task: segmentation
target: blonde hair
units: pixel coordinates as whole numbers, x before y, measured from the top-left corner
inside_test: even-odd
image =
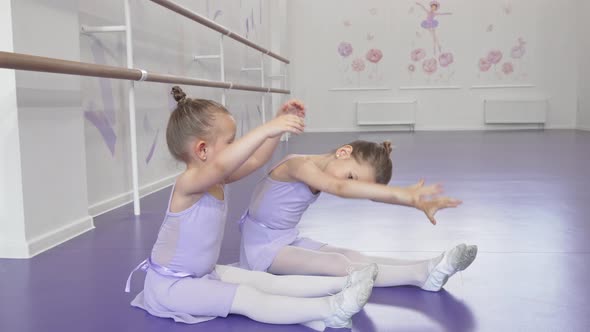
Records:
[[[351,155],[358,162],[365,162],[371,165],[375,171],[376,182],[382,184],[388,184],[392,176],[392,161],[390,157],[392,150],[391,142],[387,141],[380,143],[358,140],[348,144],[353,148]]]
[[[179,86],[173,86],[171,93],[177,102],[177,106],[171,114],[168,123],[166,133],[166,138],[168,149],[175,159],[181,161],[188,162],[187,150],[187,144],[191,139],[198,138],[210,139],[214,138],[213,128],[216,115],[221,113],[230,114],[228,110],[222,105],[214,101],[203,99],[198,99],[188,98]]]

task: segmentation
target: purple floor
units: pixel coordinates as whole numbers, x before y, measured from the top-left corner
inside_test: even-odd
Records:
[[[448,194],[465,200],[463,207],[439,213],[439,226],[432,226],[418,211],[364,201],[354,201],[323,195],[306,215],[301,227],[302,234],[338,246],[344,246],[376,255],[403,257],[432,257],[454,244],[464,241],[480,245],[479,257],[469,269],[449,281],[445,291],[430,294],[411,287],[376,289],[364,311],[354,317],[354,331],[590,331],[590,254],[590,133],[577,131],[533,132],[430,132],[383,134],[307,134],[282,145],[278,154],[326,152],[340,144],[359,138],[373,140],[391,139],[397,147],[394,151],[394,184],[405,185],[424,177],[429,181],[443,181]],[[261,324],[237,315],[196,325],[185,325],[154,317],[128,305],[133,296],[123,292],[124,284],[130,270],[148,254],[159,227],[169,193],[169,188],[142,199],[143,215],[136,220],[129,205],[95,218],[96,229],[29,260],[0,260],[0,331],[14,332],[65,331],[241,331],[312,331],[299,325],[277,326]],[[249,200],[248,192],[260,176],[260,172],[230,187],[228,198],[231,209],[221,259],[222,263],[236,261],[240,235],[234,223]],[[138,273],[132,285],[133,295],[141,288],[143,275]]]

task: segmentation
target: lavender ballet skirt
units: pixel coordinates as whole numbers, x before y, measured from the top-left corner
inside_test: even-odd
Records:
[[[422,28],[427,29],[433,29],[438,27],[439,23],[437,20],[431,19],[433,20],[426,20],[422,21],[421,26]]]
[[[299,232],[296,228],[282,229],[271,229],[256,221],[247,214],[245,214],[240,221],[240,225],[243,236],[240,248],[240,258],[239,267],[250,270],[266,272],[281,249],[287,246],[294,246],[312,250],[318,250],[327,244],[304,237],[299,237]]]
[[[177,322],[192,324],[208,321],[218,317],[225,317],[229,314],[238,285],[222,282],[214,271],[198,278],[192,277],[179,278],[162,275],[149,268],[147,272],[143,291],[139,293],[131,303],[133,307],[141,308],[154,316],[165,318],[170,318]]]
[[[174,189],[173,187],[165,218],[150,256],[133,270],[127,281],[125,292],[130,292],[131,275],[136,271],[141,270],[146,272],[143,291],[139,293],[131,303],[132,306],[143,309],[154,316],[172,319],[177,322],[192,324],[206,321],[219,317],[225,317],[229,314],[238,285],[221,281],[215,270],[225,227],[227,204],[208,193],[204,194],[192,207],[180,212],[170,212],[170,203]]]

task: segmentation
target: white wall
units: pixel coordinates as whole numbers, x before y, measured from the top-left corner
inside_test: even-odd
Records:
[[[2,93],[0,100],[5,111],[2,117],[0,155],[4,161],[0,170],[0,257],[29,257],[94,227],[89,213],[97,214],[129,201],[131,186],[129,127],[127,104],[127,82],[122,81],[20,71],[1,70]],[[40,0],[2,1],[2,50],[87,62],[126,66],[125,40],[123,34],[80,35],[80,25],[120,25],[124,22],[122,1],[114,0],[96,2],[91,0],[50,2]],[[131,1],[135,67],[156,72],[214,80],[220,79],[216,61],[199,63],[192,61],[195,54],[216,54],[220,35],[149,1]],[[169,95],[171,84],[136,83],[137,116],[140,187],[144,193],[169,185],[181,166],[169,156],[165,143],[165,128],[170,112],[176,104]],[[179,3],[207,16],[262,45],[283,48],[276,36],[271,42],[271,23],[282,38],[285,34],[284,20],[279,20],[273,11],[285,9],[284,1],[269,10],[269,0],[217,1],[201,1],[197,3],[186,0]],[[260,86],[259,72],[242,72],[241,67],[256,67],[260,65],[261,54],[225,37],[226,81]],[[261,123],[262,93],[227,91],[227,106],[234,115],[238,126],[238,136]],[[189,96],[221,101],[222,90],[183,86]],[[270,76],[280,69],[266,56],[264,63],[266,75]],[[264,102],[267,117],[272,116],[271,99],[268,95]],[[156,144],[151,160],[146,160],[155,140]]]
[[[18,256],[27,251],[25,233],[23,196],[18,116],[17,108],[15,75],[14,71],[0,70],[0,105],[2,105],[2,111],[0,115],[0,161],[0,256],[11,257]],[[0,50],[13,52],[12,18],[11,1],[0,1]]]
[[[88,120],[84,120],[88,181],[88,194],[90,213],[94,215],[129,201],[131,197],[131,184],[129,126],[127,95],[128,82],[93,78],[81,78],[83,111],[93,111],[104,117],[110,117],[105,127],[117,136],[112,153],[96,126]],[[214,80],[220,80],[218,62],[213,59],[195,63],[193,56],[199,54],[218,54],[219,34],[150,1],[131,1],[134,56],[135,67],[157,72]],[[171,184],[181,165],[172,160],[167,149],[165,139],[165,128],[171,110],[175,104],[170,95],[171,84],[136,83],[136,90],[139,174],[141,192],[146,193]],[[231,1],[198,1],[178,0],[179,4],[210,18],[231,29],[266,47],[270,45],[269,0]],[[85,35],[81,34],[80,39],[81,61],[121,66],[126,66],[125,40],[123,34],[107,34]],[[242,67],[258,67],[261,54],[229,38],[224,39],[226,80],[245,84],[260,85],[259,72],[239,72]],[[81,0],[79,4],[80,23],[88,25],[118,25],[124,23],[123,4],[118,0],[97,1]],[[261,122],[258,109],[261,105],[259,93],[229,91],[227,95],[227,106],[237,119],[238,135]],[[182,86],[189,96],[221,101],[221,90]],[[146,160],[155,139],[156,143],[153,155],[148,164]],[[266,74],[270,75],[271,60],[265,59]],[[267,116],[270,116],[270,98],[267,98]]]
[[[579,129],[590,130],[590,65],[588,61],[590,53],[590,39],[588,36],[588,29],[590,29],[590,21],[589,23],[586,13],[590,12],[590,3],[580,0],[578,2],[577,31],[578,69],[578,111],[577,124]]]
[[[85,157],[79,78],[74,76],[64,76],[18,71],[16,75],[16,98],[18,110],[18,132],[12,118],[11,140],[20,151],[20,171],[12,169],[15,182],[22,176],[22,198],[24,210],[24,220],[14,219],[10,223],[19,223],[18,229],[24,228],[24,239],[16,237],[15,242],[0,245],[0,255],[4,257],[29,257],[94,227],[87,211]],[[11,11],[4,12],[12,15],[12,36],[14,43],[14,52],[34,54],[79,61],[78,24],[78,1],[72,0],[49,3],[39,0],[12,1]],[[15,204],[20,196],[20,188],[15,184]],[[6,194],[12,194],[12,188],[3,186],[1,190],[11,190]],[[3,75],[10,75],[14,71],[3,71]],[[18,164],[18,157],[16,153],[14,162]],[[14,138],[15,133],[19,135],[18,140]],[[17,114],[9,111],[9,115]]]
[[[301,0],[288,2],[290,52],[293,63],[290,69],[294,95],[306,101],[309,107],[308,131],[357,131],[362,129],[355,125],[355,101],[418,99],[417,130],[484,129],[482,99],[489,97],[540,97],[549,99],[549,109],[546,128],[575,128],[577,99],[576,64],[569,49],[576,44],[576,28],[572,22],[579,9],[577,0],[554,1],[546,0],[524,0],[516,2],[499,0],[491,1],[450,0],[442,2],[441,11],[451,10],[453,15],[440,18],[439,37],[453,48],[456,64],[454,77],[449,84],[430,82],[437,85],[457,85],[460,89],[442,90],[399,90],[400,86],[411,85],[404,76],[409,54],[408,41],[417,33],[422,34],[422,39],[429,40],[428,32],[419,28],[419,20],[409,28],[405,24],[414,1]],[[534,85],[530,88],[515,88],[472,90],[470,86],[481,84],[475,75],[484,37],[479,36],[476,31],[484,33],[485,24],[493,14],[499,17],[491,35],[498,44],[513,43],[520,32],[520,25],[527,34],[528,78],[522,82]],[[339,42],[347,38],[357,38],[363,49],[370,43],[360,38],[367,33],[374,33],[374,41],[383,50],[384,56],[378,68],[384,77],[379,85],[391,89],[382,91],[327,91],[331,88],[339,87],[336,79],[342,62],[335,52]],[[510,17],[501,14],[502,5],[512,3],[515,8]],[[371,8],[378,8],[378,15],[371,17],[368,13]],[[346,19],[351,20],[351,27],[345,28],[342,23]],[[429,85],[419,82],[412,85]],[[393,129],[382,126],[377,129]],[[368,85],[366,80],[359,85]]]

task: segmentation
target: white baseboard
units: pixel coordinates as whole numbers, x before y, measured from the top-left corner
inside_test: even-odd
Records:
[[[94,229],[93,218],[90,216],[95,216],[128,203],[132,201],[132,192],[128,192],[98,203],[89,207],[89,216],[79,219],[57,229],[26,241],[18,242],[3,241],[0,244],[0,250],[3,258],[23,259],[30,258],[54,247],[88,231]],[[147,195],[171,185],[178,174],[176,174],[143,186],[140,190],[141,197]]]
[[[90,230],[94,229],[93,218],[89,216],[87,216],[44,234],[31,239],[25,242],[15,243],[17,242],[5,242],[0,245],[0,252],[2,252],[2,258],[25,259],[33,257]]]
[[[29,257],[32,257],[40,253],[52,248],[73,238],[95,228],[93,222],[93,217],[87,216],[50,232],[34,238],[28,241]]]
[[[407,125],[400,126],[393,128],[388,127],[374,128],[370,127],[364,128],[325,128],[305,129],[305,133],[322,133],[345,132],[375,132],[392,131],[409,132],[409,126]]]
[[[480,126],[467,127],[453,126],[420,126],[416,125],[415,131],[481,131],[504,130],[509,130],[536,129],[536,126],[515,126],[509,125],[487,126],[486,127]],[[345,132],[376,132],[391,131],[408,132],[409,130],[408,126],[399,126],[392,128],[369,128],[371,127],[363,128],[316,128],[306,129],[305,132],[310,133],[322,133]],[[577,129],[582,130],[589,130],[571,125],[552,125],[550,126],[546,125],[545,130],[562,129],[566,129],[573,130]]]
[[[576,130],[577,128],[577,130],[586,131],[590,131],[590,126],[577,126]]]
[[[573,125],[547,125],[546,124],[545,129],[556,130],[575,130],[577,126]]]
[[[11,240],[5,241],[3,240],[0,244],[0,254],[1,252],[0,258],[17,259],[25,258],[29,258],[29,250],[26,241],[9,241]]]
[[[129,203],[133,201],[133,194],[131,190],[127,192],[99,202],[89,206],[89,214],[92,216],[96,216],[117,208]],[[173,184],[175,179],[180,174],[175,174],[170,176],[154,182],[145,185],[140,188],[140,196],[143,197],[167,187]]]

